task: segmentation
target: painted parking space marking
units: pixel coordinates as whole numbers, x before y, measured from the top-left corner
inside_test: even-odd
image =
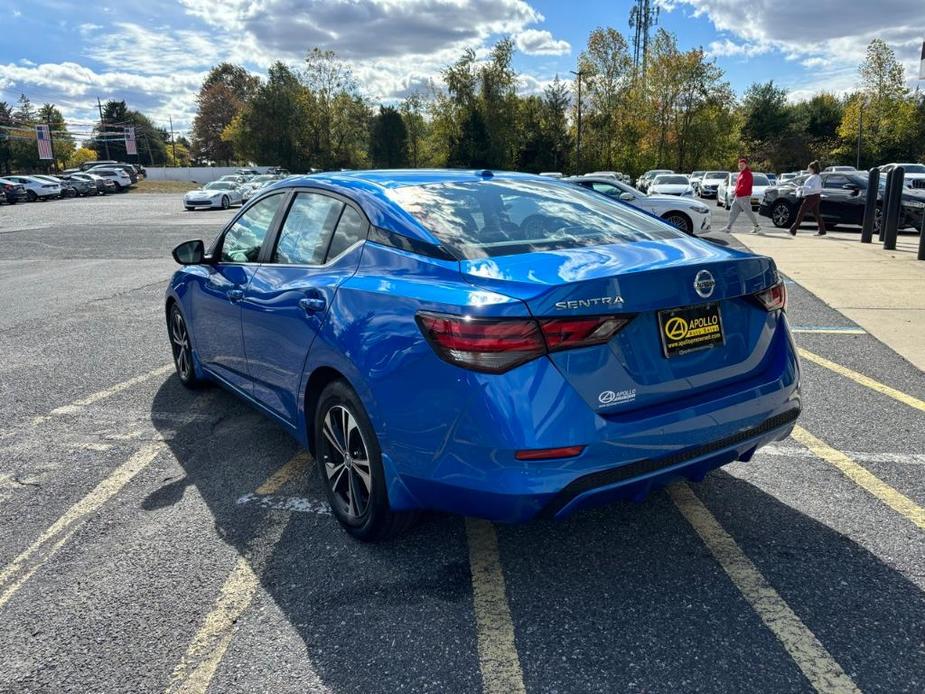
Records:
[[[67,404],[51,410],[48,414],[34,417],[31,421],[32,426],[37,426],[57,416],[79,413],[85,407],[129,389],[149,379],[166,374],[174,369],[173,364],[163,366],[121,382],[103,390],[96,392]]]
[[[679,483],[667,488],[672,501],[701,538],[711,553],[762,621],[778,639],[816,691],[824,693],[839,693],[860,692],[856,685],[814,635],[771,585],[686,483]]]
[[[505,581],[501,565],[496,532],[493,524],[485,520],[467,518],[465,524],[469,553],[479,659],[484,691],[488,694],[514,694],[525,691],[521,666],[515,643],[513,623],[507,598]]]
[[[4,606],[27,580],[57,552],[70,537],[81,527],[88,517],[116,495],[131,479],[153,462],[166,447],[161,443],[154,443],[144,446],[113,471],[85,496],[66,511],[25,550],[0,571],[0,609]]]
[[[287,529],[291,517],[290,513],[273,510],[260,524],[254,538],[246,550],[238,559],[223,584],[212,608],[202,621],[182,658],[173,671],[165,691],[169,694],[205,694],[238,628],[238,622],[250,606],[260,587],[261,577],[279,541]],[[271,499],[289,482],[304,474],[311,460],[307,452],[299,451],[284,465],[264,481],[251,496],[261,496]],[[314,675],[318,691],[328,691],[320,685],[320,679]]]
[[[851,335],[862,335],[867,333],[864,329],[857,327],[818,326],[791,326],[791,332],[797,334],[828,334]]]
[[[912,454],[877,452],[843,451],[848,457],[859,463],[880,463],[904,465],[925,465],[925,454]],[[802,458],[807,456],[806,448],[794,446],[783,446],[779,444],[771,444],[761,448],[758,453],[759,456],[766,455],[777,457],[785,457]]]
[[[801,348],[798,349],[800,357],[848,378],[864,386],[894,399],[902,403],[919,410],[925,412],[925,401],[881,383],[865,375]]]
[[[818,457],[834,466],[852,481],[892,508],[921,529],[925,530],[925,510],[911,499],[881,480],[844,453],[833,448],[801,427],[796,425],[791,436]]]

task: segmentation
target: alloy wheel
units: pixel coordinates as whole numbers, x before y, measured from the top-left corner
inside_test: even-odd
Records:
[[[334,405],[325,414],[322,425],[323,442],[321,447],[322,459],[327,482],[340,511],[350,519],[360,519],[369,508],[372,491],[372,470],[367,446],[354,415],[344,405]]]
[[[176,366],[181,380],[185,382],[191,380],[192,374],[192,362],[189,338],[187,330],[182,315],[179,310],[174,309],[171,319],[170,334],[173,353]]]
[[[772,220],[776,227],[784,227],[789,223],[791,214],[790,209],[785,203],[778,203],[772,210]]]
[[[228,210],[226,209],[228,209],[230,205],[229,200],[227,196],[223,196],[222,199],[221,203],[222,209]]]

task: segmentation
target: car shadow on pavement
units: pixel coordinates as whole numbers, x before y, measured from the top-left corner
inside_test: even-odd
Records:
[[[727,576],[665,492],[657,492],[641,503],[626,502],[584,512],[566,520],[496,527],[519,659],[528,691],[811,691],[809,683]],[[248,623],[247,614],[225,658],[247,660],[248,671],[272,673],[291,659],[308,657],[321,681],[335,691],[475,691],[482,689],[465,524],[457,517],[434,514],[401,538],[373,546],[351,540],[329,514],[293,512],[261,576],[263,592],[256,600],[271,600],[289,624]],[[740,479],[719,470],[692,488],[770,583],[863,691],[917,690],[924,667],[925,597],[918,587],[856,542]],[[175,424],[201,394],[186,392],[172,376],[156,393],[151,412],[177,414],[171,421],[154,420],[186,475],[153,492],[141,507],[153,513],[193,486],[213,516],[217,538],[246,556],[272,510],[238,502],[299,451],[286,432],[223,390],[214,393],[213,420]],[[307,650],[266,662],[250,657],[256,646],[295,630]],[[323,502],[323,490],[312,469],[279,492]],[[216,589],[226,576],[214,576]]]

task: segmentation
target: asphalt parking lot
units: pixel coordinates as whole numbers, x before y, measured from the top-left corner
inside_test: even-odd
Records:
[[[803,358],[804,409],[796,436],[694,483],[655,493],[641,503],[623,503],[578,514],[567,521],[505,526],[433,514],[396,542],[375,546],[353,542],[326,512],[310,460],[280,428],[219,388],[187,392],[173,373],[163,317],[162,293],[174,266],[169,250],[182,240],[212,237],[235,211],[183,212],[180,195],[127,195],[55,204],[0,207],[0,403],[0,692],[306,692],[558,692],[925,691],[925,376],[797,284],[790,283],[790,318],[800,349],[868,378],[858,379]],[[712,206],[714,230],[725,224],[725,212]]]

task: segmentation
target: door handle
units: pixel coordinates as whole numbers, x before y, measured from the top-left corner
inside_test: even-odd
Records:
[[[227,291],[226,295],[229,300],[235,302],[242,300],[244,296],[244,291],[241,289],[233,289]]]
[[[305,312],[310,314],[322,311],[325,309],[326,305],[325,299],[321,297],[306,297],[299,300],[299,305]]]

